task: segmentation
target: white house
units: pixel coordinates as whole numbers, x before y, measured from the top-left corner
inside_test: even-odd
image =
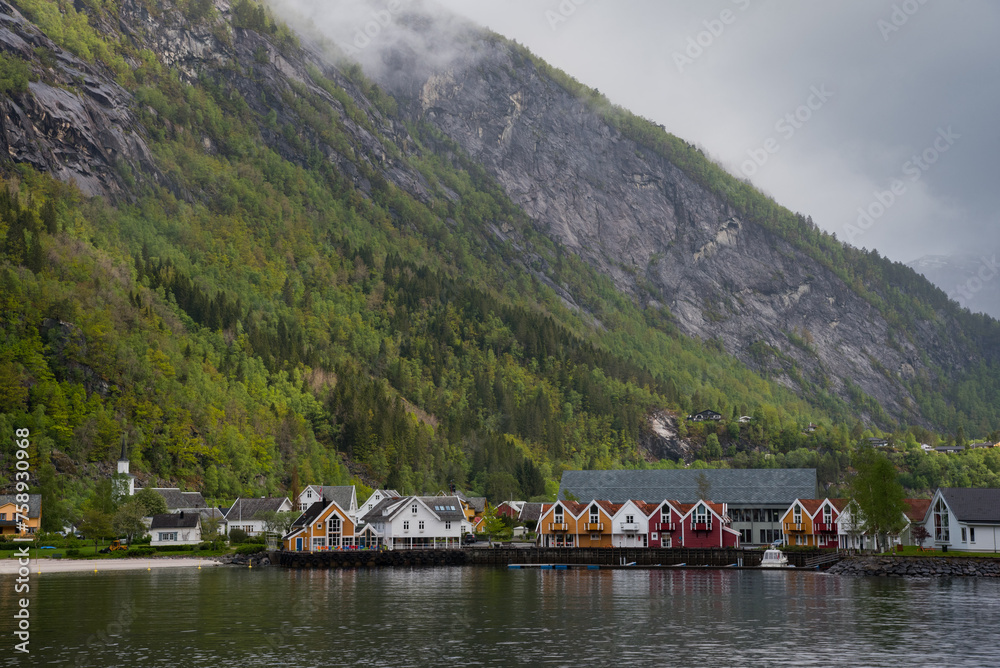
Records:
[[[366,513],[365,519],[383,539],[385,545],[391,549],[437,549],[461,547],[462,525],[465,518],[460,499],[454,496],[414,497],[416,496],[386,498]]]
[[[1000,547],[1000,489],[990,488],[939,488],[933,496],[924,521],[925,527],[930,534],[930,540],[939,549],[952,551],[996,552]]]
[[[369,511],[386,499],[393,498],[399,498],[400,494],[396,490],[382,489],[376,489],[371,495],[357,510],[357,517],[359,521],[363,520]]]
[[[197,512],[181,512],[171,514],[161,514],[153,516],[150,524],[151,546],[163,545],[189,545],[201,543],[201,514]]]
[[[629,500],[622,504],[618,511],[612,516],[612,546],[617,547],[649,547],[648,538],[649,516],[647,512],[646,504],[640,501]]]
[[[225,518],[228,532],[235,528],[241,529],[249,536],[257,536],[263,534],[266,530],[265,523],[260,515],[268,511],[279,512],[289,512],[293,510],[293,506],[287,497],[263,497],[259,498],[239,498],[227,512]]]
[[[296,511],[305,512],[314,503],[321,500],[325,502],[336,501],[339,507],[353,519],[358,515],[358,506],[355,486],[325,486],[309,485],[300,492],[296,500]]]

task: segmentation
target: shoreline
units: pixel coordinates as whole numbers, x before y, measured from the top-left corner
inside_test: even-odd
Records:
[[[223,565],[213,558],[169,557],[156,557],[148,558],[138,557],[136,558],[104,559],[31,559],[29,567],[32,575],[52,573],[92,572],[156,569],[212,567]],[[0,560],[0,575],[16,575],[21,567],[16,559]]]

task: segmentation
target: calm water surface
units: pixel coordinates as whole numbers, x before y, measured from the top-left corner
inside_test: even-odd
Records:
[[[471,568],[293,572],[275,568],[255,570],[216,568],[206,570],[33,575],[31,656],[26,659],[11,659],[14,601],[12,578],[0,579],[0,630],[3,638],[0,665],[21,666],[428,666],[432,665],[655,666],[823,666],[1000,665],[1000,582],[974,579],[921,580],[857,579],[809,573],[713,571],[517,571]]]

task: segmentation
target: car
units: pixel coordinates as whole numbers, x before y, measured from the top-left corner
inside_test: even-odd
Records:
[[[467,545],[476,543],[478,539],[474,534],[470,533],[466,533],[463,539],[463,544]]]

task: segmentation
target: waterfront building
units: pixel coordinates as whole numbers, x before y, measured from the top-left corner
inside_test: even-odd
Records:
[[[17,502],[16,494],[0,495],[0,533],[5,536],[28,535],[39,532],[42,513],[41,506],[41,494],[28,494],[28,509],[27,516],[22,526],[18,526],[18,507],[24,505]]]
[[[266,532],[265,521],[261,516],[268,512],[289,512],[293,510],[292,502],[286,497],[261,497],[259,498],[238,498],[226,513],[227,531],[237,528],[241,529],[249,536],[258,536]]]
[[[681,521],[686,512],[680,509],[680,503],[675,501],[663,501],[658,504],[654,504],[648,516],[649,547],[671,548],[679,546],[681,542]]]
[[[612,546],[617,547],[649,547],[649,516],[657,506],[636,500],[629,500],[622,504],[612,519]]]
[[[461,540],[464,528],[468,524],[461,500],[456,496],[438,496],[424,497],[410,496],[384,499],[365,514],[365,519],[389,549],[441,549],[461,547]]]
[[[345,510],[352,518],[356,518],[359,513],[355,485],[339,486],[308,485],[298,495],[295,501],[296,509],[301,512],[306,511],[313,503],[328,499],[336,499],[341,508]]]
[[[681,517],[679,543],[674,547],[695,548],[724,548],[740,546],[740,532],[731,527],[731,520],[728,514],[727,504],[700,500],[693,504],[680,504],[679,509],[684,513]]]
[[[331,497],[340,497],[339,503],[336,498],[317,498],[294,522],[289,532],[282,539],[283,549],[290,551],[317,551],[343,549],[356,545],[356,524],[352,513],[342,506],[341,501],[349,506],[351,495],[342,490],[335,494],[330,492],[338,488],[328,488],[323,494],[330,493]],[[371,529],[364,533],[364,544],[375,546],[379,545],[379,536]]]
[[[201,543],[201,514],[197,512],[188,512],[182,511],[178,513],[159,514],[151,517],[150,528],[151,546],[180,545],[195,545]]]
[[[376,489],[363,504],[359,507],[357,514],[357,518],[359,522],[364,520],[369,511],[384,500],[388,498],[394,498],[402,496],[396,490],[388,489]]]
[[[544,504],[536,528],[540,546],[545,547],[613,547],[612,518],[623,504],[614,504],[605,500],[596,500],[586,503],[560,500],[553,504]]]
[[[953,551],[994,552],[1000,550],[1000,488],[938,488],[931,500],[924,520],[925,528],[930,534],[933,545],[939,549]]]
[[[629,499],[640,499],[656,503],[664,499],[675,499],[682,503],[693,504],[704,498],[726,504],[731,528],[740,533],[740,543],[745,546],[766,545],[783,538],[781,518],[796,499],[808,499],[818,497],[816,469],[678,469],[664,470],[566,471],[562,475],[558,499],[605,499],[612,503],[623,503]]]
[[[782,517],[783,535],[783,544],[791,546],[804,546],[822,548],[836,548],[839,544],[841,514],[847,505],[847,499],[796,499],[790,506]]]

